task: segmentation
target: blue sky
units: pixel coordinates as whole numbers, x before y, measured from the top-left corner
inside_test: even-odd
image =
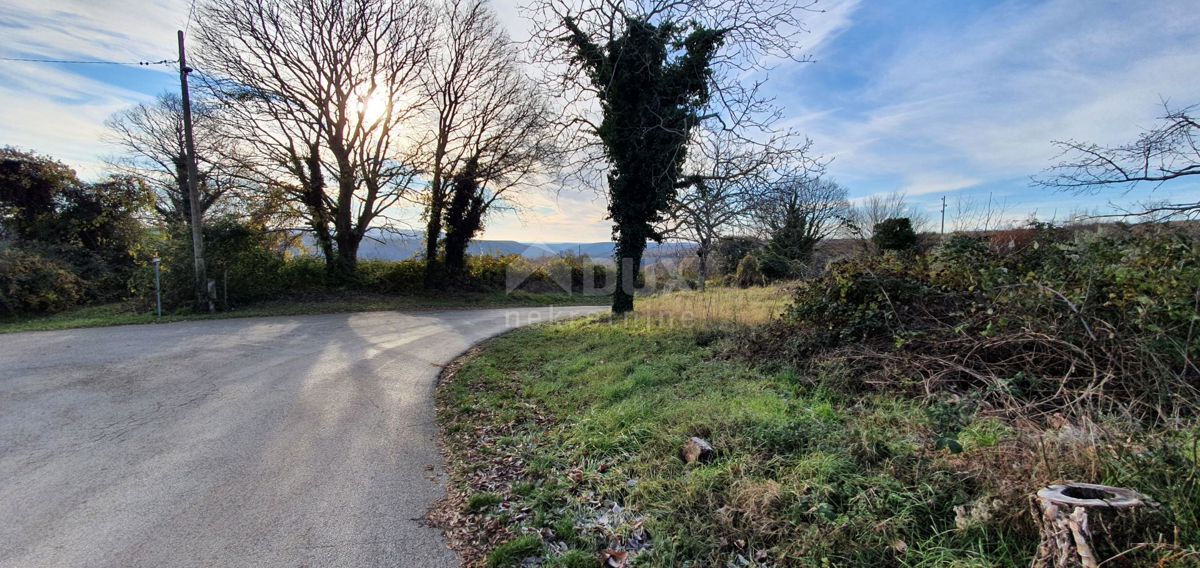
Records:
[[[1050,140],[1072,138],[1110,144],[1131,140],[1161,113],[1163,98],[1181,106],[1200,103],[1200,15],[1193,0],[1120,1],[1086,0],[1011,1],[954,0],[826,0],[819,4],[826,12],[813,15],[805,49],[816,61],[782,65],[771,71],[769,85],[790,126],[814,139],[817,152],[832,160],[829,173],[849,188],[852,198],[900,190],[935,216],[943,194],[952,205],[960,200],[1000,202],[1011,219],[1064,217],[1075,211],[1104,209],[1110,201],[1130,203],[1151,189],[1124,196],[1113,192],[1081,196],[1030,189],[1028,177],[1051,165],[1056,154]],[[0,142],[51,154],[75,166],[87,177],[104,173],[102,157],[114,151],[104,140],[104,119],[113,112],[178,85],[170,68],[53,65],[0,62]],[[184,25],[188,0],[6,0],[0,9],[0,56],[136,61],[174,58],[174,30]],[[485,238],[551,241],[605,241],[610,235],[602,196],[567,189],[555,195],[533,195],[521,216],[509,214],[490,223]],[[517,13],[522,0],[495,0],[502,19],[519,38],[526,26]],[[1158,188],[1153,197],[1200,200],[1200,183],[1179,183]]]

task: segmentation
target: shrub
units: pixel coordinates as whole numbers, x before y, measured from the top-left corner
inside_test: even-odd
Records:
[[[144,237],[144,230],[137,217],[148,204],[150,194],[142,183],[133,178],[115,177],[96,183],[83,183],[67,165],[51,158],[10,148],[0,148],[0,229],[21,241],[21,248],[43,258],[52,258],[57,266],[74,274],[78,291],[77,301],[109,301],[124,294],[135,264],[136,249]]]
[[[77,304],[83,296],[85,284],[72,270],[69,264],[57,259],[41,255],[36,252],[0,244],[0,315],[58,312]]]
[[[905,251],[912,250],[916,247],[918,240],[909,218],[892,218],[882,221],[874,226],[872,241],[881,250]]]
[[[803,263],[779,254],[769,248],[757,254],[759,272],[765,281],[774,281],[792,279],[799,275],[803,270]]]
[[[303,255],[287,258],[282,265],[278,276],[281,288],[290,292],[307,292],[323,290],[332,286],[332,281],[324,259],[316,256]]]
[[[509,270],[519,271],[526,267],[529,262],[518,254],[501,256],[483,255],[477,255],[469,256],[467,264],[468,286],[485,290],[502,290],[506,288]]]
[[[216,283],[217,299],[233,305],[277,297],[281,293],[305,289],[285,272],[285,262],[279,244],[274,242],[271,234],[260,226],[231,219],[218,219],[203,228],[207,277]],[[161,261],[163,303],[165,308],[173,309],[191,305],[194,297],[194,275],[193,252],[190,229],[182,226],[160,236],[158,241],[149,245],[158,255]],[[144,258],[140,272],[133,286],[135,292],[143,296],[144,301],[153,294],[153,265]]]
[[[762,247],[761,243],[754,237],[732,236],[730,237],[720,237],[715,244],[712,256],[712,271],[714,276],[735,275],[739,264],[747,255],[753,253]]]
[[[602,292],[615,275],[615,268],[606,265],[596,263],[588,256],[568,253],[563,255],[532,261],[516,255],[501,258],[506,259],[505,274],[511,273],[513,281],[508,283],[504,277],[499,279],[499,289],[507,289],[508,284],[516,285],[518,289],[531,292],[571,292],[575,293]]]
[[[758,259],[752,254],[747,254],[738,264],[735,277],[737,285],[742,288],[746,288],[752,286],[765,284],[765,279],[760,270]]]
[[[421,259],[408,259],[397,261],[372,260],[359,262],[356,286],[370,291],[388,294],[401,294],[412,293],[422,290],[424,286],[425,270],[425,262]]]
[[[222,293],[221,297],[232,303],[242,303],[271,298],[283,292],[278,276],[284,262],[282,253],[273,247],[270,236],[263,227],[230,219],[222,219],[205,226],[205,253],[209,278],[216,280]]]

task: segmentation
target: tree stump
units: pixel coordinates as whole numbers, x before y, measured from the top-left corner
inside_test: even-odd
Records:
[[[1034,512],[1041,530],[1042,539],[1031,568],[1096,568],[1100,565],[1093,548],[1088,516],[1090,511],[1104,511],[1117,512],[1142,506],[1145,498],[1138,493],[1129,489],[1084,483],[1071,483],[1063,485],[1051,485],[1037,492],[1038,512]]]

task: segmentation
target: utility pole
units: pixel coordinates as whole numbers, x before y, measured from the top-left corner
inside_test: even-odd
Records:
[[[944,194],[941,198],[941,228],[940,232],[944,236],[945,226],[946,196],[945,198]]]
[[[212,304],[209,294],[203,250],[202,215],[198,186],[198,171],[196,162],[188,79],[188,74],[193,70],[187,66],[183,30],[177,31],[178,43],[181,91],[183,114],[188,193],[194,258],[196,309],[212,311]]]

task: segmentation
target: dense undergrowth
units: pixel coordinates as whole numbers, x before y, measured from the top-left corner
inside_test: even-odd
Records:
[[[1098,552],[1113,566],[1200,565],[1200,492],[1194,327],[1199,280],[1195,237],[1179,231],[1072,234],[1046,228],[1019,232],[1000,242],[953,238],[928,255],[864,257],[833,265],[823,277],[797,284],[784,315],[767,326],[733,317],[751,308],[720,309],[693,292],[651,300],[636,318],[596,318],[522,330],[496,340],[446,377],[439,397],[456,495],[437,517],[470,560],[480,565],[641,566],[1027,566],[1039,542],[1029,496],[1054,481],[1072,480],[1126,486],[1147,494],[1154,504],[1135,515],[1096,519]],[[686,466],[677,453],[688,436],[706,437],[718,450],[712,463]],[[774,306],[778,292],[756,297]]]
[[[854,369],[854,379],[842,387],[902,391],[912,394],[952,393],[977,399],[991,408],[1007,407],[1026,416],[1052,414],[1127,413],[1140,421],[1167,421],[1196,414],[1200,400],[1200,243],[1189,231],[1153,227],[1132,232],[1076,233],[1045,227],[1019,233],[1001,247],[972,236],[953,236],[928,255],[865,256],[833,264],[822,277],[801,283],[794,304],[782,318],[757,336],[754,343],[764,354],[802,366],[840,362]]]

